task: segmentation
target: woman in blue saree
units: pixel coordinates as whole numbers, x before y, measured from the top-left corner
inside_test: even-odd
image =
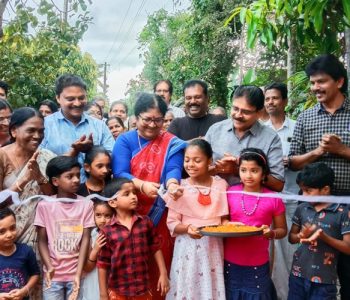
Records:
[[[158,194],[158,190],[161,185],[173,192],[174,197],[180,196],[181,192],[179,185],[183,165],[185,142],[171,134],[162,130],[163,123],[165,114],[167,110],[167,106],[160,96],[146,93],[141,93],[138,98],[135,105],[134,110],[137,120],[137,130],[131,131],[121,135],[116,141],[113,151],[112,158],[112,169],[114,177],[124,177],[132,180],[139,192],[138,195],[139,202],[138,213],[142,215],[148,215],[152,220],[161,238],[162,244],[161,248],[164,256],[168,273],[170,269],[174,242],[166,225],[167,209],[163,200]],[[165,299],[157,292],[158,272],[155,263],[150,262],[150,272],[151,292],[154,299]]]

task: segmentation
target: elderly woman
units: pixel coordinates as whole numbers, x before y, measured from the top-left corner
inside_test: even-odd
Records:
[[[25,107],[14,111],[10,120],[9,129],[12,143],[0,149],[0,190],[9,189],[18,192],[21,200],[26,199],[33,195],[48,194],[52,193],[51,186],[44,175],[47,163],[55,155],[51,152],[45,149],[37,150],[44,136],[44,124],[42,115],[33,108]],[[17,222],[17,240],[22,243],[26,243],[36,251],[36,231],[33,225],[37,201],[32,201],[24,205],[12,207],[16,215]],[[41,289],[36,289],[32,291],[31,298],[37,300],[41,299]]]
[[[184,141],[180,140],[173,135],[162,130],[165,115],[167,110],[167,106],[160,96],[145,93],[139,95],[134,108],[134,112],[137,119],[136,123],[137,129],[123,134],[117,139],[113,150],[112,159],[112,169],[114,177],[123,177],[131,179],[134,183],[139,192],[138,196],[139,202],[138,212],[142,215],[148,215],[154,223],[162,241],[162,250],[165,260],[168,272],[170,268],[173,248],[173,241],[168,230],[166,225],[167,209],[163,200],[157,194],[160,184],[162,184],[173,193],[174,198],[181,192],[178,185],[180,181],[183,163],[183,151],[186,145]],[[150,263],[150,270],[151,292],[155,299],[163,299],[157,291],[158,271],[155,263]]]

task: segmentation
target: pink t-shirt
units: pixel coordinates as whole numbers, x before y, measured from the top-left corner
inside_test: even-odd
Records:
[[[228,200],[230,216],[230,220],[245,223],[243,224],[259,227],[263,225],[271,225],[273,221],[273,217],[283,214],[286,211],[284,205],[281,199],[277,198],[260,198],[258,205],[254,213],[250,216],[244,213],[242,206],[242,200],[244,204],[245,211],[249,213],[253,211],[259,197],[240,194],[228,194]],[[268,253],[269,242],[264,236],[253,236],[252,237],[226,238],[224,244],[224,254],[225,260],[241,266],[258,266],[266,263],[269,259],[269,251]],[[229,188],[228,191],[242,191],[244,185],[240,184]],[[271,193],[272,191],[264,187],[263,188],[262,193]]]
[[[44,200],[39,202],[36,211],[34,225],[46,228],[50,257],[52,265],[55,269],[53,281],[68,282],[73,280],[76,272],[80,247],[80,243],[82,238],[84,228],[90,228],[95,226],[93,215],[93,205],[92,201],[86,200],[78,195],[77,202],[49,202]]]

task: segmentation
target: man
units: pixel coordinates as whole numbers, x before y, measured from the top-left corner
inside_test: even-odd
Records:
[[[7,100],[7,97],[9,88],[8,84],[4,81],[1,81],[0,79],[0,98],[6,100]]]
[[[261,149],[267,155],[270,172],[264,184],[269,188],[276,191],[282,191],[284,183],[284,170],[282,162],[283,155],[281,142],[276,132],[269,128],[259,123],[260,113],[264,106],[264,96],[262,91],[259,87],[253,86],[240,86],[234,91],[231,113],[231,119],[224,120],[211,126],[206,134],[205,138],[211,145],[213,149],[213,158],[215,162],[215,171],[227,180],[230,185],[239,182],[238,171],[238,162],[237,158],[242,150],[248,147],[253,147]]]
[[[91,148],[93,144],[105,147],[111,153],[114,143],[113,137],[105,123],[84,113],[84,108],[87,103],[86,85],[80,77],[73,75],[67,74],[59,77],[56,81],[56,99],[62,109],[45,118],[45,134],[41,147],[48,149],[58,155],[66,154],[74,156],[78,155],[79,162],[83,165],[84,155],[82,152],[86,152]],[[82,171],[82,182],[85,178],[85,173]]]
[[[283,193],[292,194],[298,194],[299,188],[296,182],[296,177],[298,173],[293,171],[288,168],[288,157],[290,146],[290,144],[293,134],[295,122],[286,116],[285,109],[288,103],[288,92],[286,84],[282,83],[273,83],[265,87],[265,109],[268,114],[269,119],[264,124],[275,131],[279,136],[281,140],[283,152],[283,161],[285,169],[285,181]],[[291,245],[286,238],[274,241],[275,250],[272,276],[278,295],[280,299],[287,299],[288,293],[288,281],[294,253],[297,245]],[[289,231],[292,225],[291,221],[296,209],[298,204],[297,201],[289,201],[291,200],[285,202],[286,212],[286,218]]]
[[[168,131],[183,140],[189,140],[204,136],[211,125],[226,118],[208,113],[209,101],[207,84],[203,81],[199,80],[191,80],[184,83],[183,91],[185,102],[185,109],[187,113],[187,116],[180,118],[174,119],[170,125]]]
[[[311,86],[311,90],[315,95],[318,102],[315,106],[301,113],[297,120],[291,144],[289,156],[289,162],[292,169],[299,170],[311,163],[317,161],[321,161],[325,163],[333,169],[335,173],[335,181],[332,193],[339,195],[350,195],[350,102],[345,95],[347,91],[347,73],[344,67],[335,56],[328,54],[319,56],[312,60],[306,68],[306,73],[309,78]],[[339,260],[338,267],[339,278],[341,286],[341,299],[350,299],[350,256],[341,255]]]
[[[220,106],[216,106],[216,107],[211,109],[210,112],[211,113],[215,115],[221,115],[225,117],[226,118],[227,118],[227,114],[225,108],[224,108]]]
[[[161,96],[166,103],[168,107],[168,111],[172,112],[175,118],[185,117],[185,112],[181,109],[171,104],[171,99],[173,92],[173,86],[170,80],[161,80],[157,82],[156,82],[153,88],[155,94]]]

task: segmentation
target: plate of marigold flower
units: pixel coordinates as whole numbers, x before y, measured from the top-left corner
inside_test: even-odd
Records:
[[[203,235],[205,236],[228,237],[244,237],[249,236],[262,235],[264,230],[260,227],[244,225],[236,224],[226,224],[224,225],[217,225],[203,226],[199,228],[199,232]]]

